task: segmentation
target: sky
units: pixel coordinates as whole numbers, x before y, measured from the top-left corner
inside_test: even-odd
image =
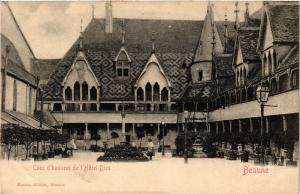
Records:
[[[95,18],[105,18],[105,1],[87,2],[57,1],[55,2],[8,2],[15,16],[18,23],[30,45],[37,59],[38,58],[62,58],[80,34],[81,18],[83,28],[85,28],[92,18],[92,5],[94,5],[94,10]],[[208,1],[126,1],[112,1],[113,13],[113,18],[132,18],[155,19],[167,19],[190,20],[204,20]],[[234,10],[235,6],[233,1],[222,2],[218,1],[213,3],[214,5],[215,20],[224,20],[225,9],[227,9],[228,20],[235,20]],[[250,2],[249,6],[250,14],[256,11],[262,6],[262,2]],[[239,1],[239,20],[243,20],[245,8],[245,2]]]

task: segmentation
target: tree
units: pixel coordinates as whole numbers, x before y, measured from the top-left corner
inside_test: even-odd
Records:
[[[101,135],[97,134],[94,134],[91,139],[96,141],[96,147],[97,145],[97,141],[101,140]]]
[[[114,141],[114,147],[115,145],[115,139],[119,138],[118,132],[117,134],[115,131],[112,131],[111,133],[111,137]]]
[[[145,132],[142,128],[141,130],[136,130],[136,135],[137,137],[140,141],[140,146],[138,147],[141,147],[141,142],[143,137],[145,137]]]
[[[34,129],[24,128],[23,129],[22,134],[23,132],[22,139],[22,144],[24,145],[26,152],[26,159],[28,158],[29,154],[29,152],[32,146],[33,146],[34,138]]]
[[[19,140],[20,136],[20,132],[21,128],[18,125],[14,124],[4,124],[6,125],[2,125],[3,131],[3,133],[2,142],[7,145],[8,153],[8,161],[10,158],[10,154],[14,146],[18,145]]]

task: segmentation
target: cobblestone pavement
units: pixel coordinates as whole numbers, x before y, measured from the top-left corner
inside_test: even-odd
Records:
[[[1,185],[3,193],[67,193],[104,193],[140,193],[146,191],[153,193],[203,193],[207,194],[214,193],[271,193],[269,194],[281,193],[288,194],[297,193],[298,189],[298,168],[293,168],[274,166],[266,166],[263,168],[268,168],[268,173],[260,174],[244,173],[245,165],[248,169],[258,167],[251,163],[242,163],[239,161],[231,161],[224,159],[219,159],[197,158],[189,159],[188,164],[185,164],[183,158],[172,158],[168,152],[164,158],[157,152],[152,161],[144,162],[95,162],[98,156],[104,153],[98,153],[87,151],[75,151],[73,158],[58,158],[37,162],[30,161],[22,162],[13,162],[1,161]]]

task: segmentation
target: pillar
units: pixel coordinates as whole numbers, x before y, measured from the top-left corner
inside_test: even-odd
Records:
[[[223,134],[224,132],[225,134],[226,129],[225,128],[225,121],[222,121]]]
[[[133,138],[131,139],[135,140],[136,138],[136,133],[135,129],[136,131],[135,127],[135,123],[132,123],[132,136]]]
[[[231,134],[232,132],[232,122],[233,121],[229,120],[229,130]]]
[[[207,123],[208,130],[207,128],[208,132],[209,136],[211,133],[211,124],[209,123]]]
[[[239,133],[243,132],[242,131],[242,120],[238,120],[239,128]]]
[[[287,131],[287,120],[285,115],[282,115],[283,123],[283,131]]]
[[[106,124],[107,128],[107,141],[110,137],[110,124],[108,123]]]
[[[219,134],[219,129],[218,122],[216,122],[216,134]]]
[[[249,118],[250,128],[250,132],[253,132],[253,122],[252,118]]]
[[[157,126],[157,134],[160,134],[160,123],[158,123]]]
[[[115,111],[118,111],[119,104],[115,104]]]
[[[88,129],[88,123],[85,123],[85,133],[84,137],[85,135],[85,140],[86,140],[90,139]]]
[[[270,133],[269,132],[269,121],[268,117],[265,117],[266,129],[266,134]]]

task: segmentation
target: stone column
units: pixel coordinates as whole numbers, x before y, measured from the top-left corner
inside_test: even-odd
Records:
[[[242,133],[242,120],[238,120],[239,128],[239,133]]]
[[[283,123],[283,131],[287,131],[287,120],[285,115],[282,115]]]
[[[251,117],[249,121],[250,121],[250,132],[253,132],[253,121]]]
[[[232,122],[233,121],[229,120],[229,130],[231,134],[232,132]]]
[[[266,129],[266,134],[270,133],[269,132],[269,121],[268,117],[265,117]]]
[[[106,124],[107,128],[107,141],[110,137],[110,124],[108,123]]]
[[[118,111],[119,104],[115,104],[115,111]]]
[[[88,129],[88,123],[85,123],[85,133],[84,137],[85,135],[85,140],[86,140],[90,139],[90,135]]]
[[[158,123],[157,126],[157,134],[160,134],[160,123]]]
[[[135,127],[135,123],[132,123],[132,139],[135,140],[136,140],[136,132],[135,129],[136,131]]]
[[[122,141],[123,141],[127,140],[125,138],[125,120],[123,119],[126,119],[122,117]]]
[[[225,134],[226,129],[225,128],[225,121],[222,121],[223,134],[224,132]]]

